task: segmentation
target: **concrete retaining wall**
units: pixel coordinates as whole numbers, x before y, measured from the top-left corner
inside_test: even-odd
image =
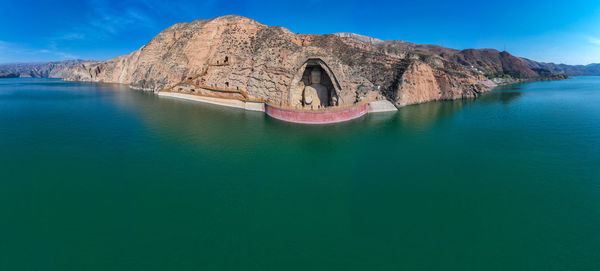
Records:
[[[207,103],[225,106],[239,108],[253,111],[257,111],[264,112],[264,103],[260,102],[245,101],[236,99],[230,99],[210,97],[195,95],[179,93],[169,92],[162,92],[162,91],[157,94],[160,96],[170,97],[189,100]]]
[[[170,97],[195,101],[225,106],[239,108],[247,110],[265,112],[272,117],[284,121],[305,124],[327,124],[343,122],[358,118],[368,113],[394,111],[398,110],[388,101],[379,101],[361,104],[352,107],[340,109],[331,108],[327,110],[317,110],[313,111],[282,108],[270,105],[257,101],[247,101],[236,99],[229,99],[171,92],[161,92],[157,93],[160,96]]]
[[[370,113],[389,112],[393,112],[397,111],[397,109],[390,101],[386,100],[380,100],[378,101],[370,102],[368,112]]]

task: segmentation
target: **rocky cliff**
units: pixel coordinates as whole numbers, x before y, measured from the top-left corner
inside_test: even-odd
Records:
[[[493,84],[484,83],[491,76],[501,75],[527,79],[532,79],[549,75],[537,73],[522,60],[507,53],[494,50],[456,50],[433,45],[420,45],[399,41],[385,41],[349,33],[342,33],[326,35],[296,34],[283,27],[264,25],[248,18],[237,16],[225,16],[217,18],[177,24],[163,31],[142,48],[131,53],[105,62],[83,63],[69,70],[64,79],[69,80],[122,83],[138,89],[158,91],[185,79],[197,80],[199,84],[213,87],[245,90],[249,98],[266,99],[274,103],[291,104],[304,70],[310,63],[317,63],[323,67],[336,91],[337,98],[340,105],[350,104],[366,99],[388,99],[400,106],[436,100],[445,100],[474,97],[483,92],[488,91]]]

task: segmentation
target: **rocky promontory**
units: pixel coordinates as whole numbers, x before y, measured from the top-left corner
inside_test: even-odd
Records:
[[[488,79],[508,77],[523,81],[558,76],[540,67],[537,72],[521,59],[504,52],[489,49],[477,50],[456,50],[433,45],[421,45],[400,41],[385,41],[349,33],[322,35],[293,33],[283,27],[265,25],[251,19],[239,16],[222,16],[214,19],[175,24],[159,34],[147,44],[132,53],[102,62],[86,62],[71,68],[65,75],[65,80],[123,83],[137,89],[156,91],[167,88],[183,80],[192,79],[199,84],[212,87],[244,90],[249,99],[263,99],[278,104],[293,105],[300,87],[305,79],[304,69],[309,65],[320,65],[329,78],[327,82],[335,89],[336,104],[341,105],[353,104],[366,99],[387,99],[400,106],[436,100],[447,100],[476,97],[480,93],[488,91],[495,85]]]

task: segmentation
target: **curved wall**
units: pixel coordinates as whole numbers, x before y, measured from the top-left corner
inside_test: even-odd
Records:
[[[357,105],[353,107],[343,109],[335,110],[311,111],[288,109],[276,107],[265,103],[265,111],[267,115],[280,120],[289,122],[305,124],[327,124],[343,122],[358,118],[364,115],[368,112],[368,104]]]

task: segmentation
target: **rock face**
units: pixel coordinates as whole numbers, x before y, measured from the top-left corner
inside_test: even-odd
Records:
[[[64,78],[68,80],[122,83],[138,89],[156,91],[167,88],[185,79],[197,80],[197,84],[211,87],[244,90],[251,99],[266,99],[272,103],[294,106],[300,102],[304,87],[307,68],[318,66],[323,70],[337,105],[348,105],[367,99],[387,99],[400,106],[436,100],[445,100],[475,97],[480,93],[490,90],[489,84],[483,84],[489,74],[502,73],[528,79],[540,76],[520,59],[503,52],[492,50],[468,50],[460,51],[432,45],[420,45],[399,41],[384,41],[349,33],[342,33],[327,35],[295,34],[282,27],[264,25],[248,18],[237,16],[224,16],[217,18],[177,24],[163,31],[147,44],[135,52],[103,62],[84,63],[71,69]]]
[[[534,78],[538,76],[538,74],[527,66],[521,59],[511,55],[507,52],[502,52],[492,49],[482,49],[478,50],[472,49],[466,49],[448,57],[457,62],[467,66],[477,67],[477,69],[484,71],[488,74],[507,74],[514,78]]]

